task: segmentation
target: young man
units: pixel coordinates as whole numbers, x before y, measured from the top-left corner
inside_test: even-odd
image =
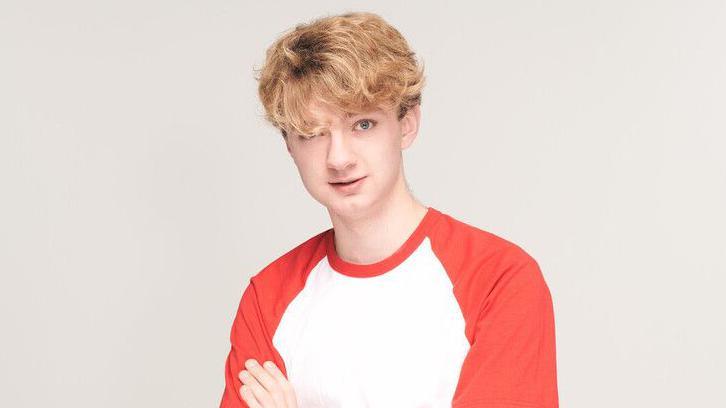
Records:
[[[423,71],[401,34],[374,13],[352,13],[322,18],[283,34],[269,49],[259,77],[259,93],[269,121],[280,130],[309,195],[326,207],[333,227],[310,238],[275,260],[252,277],[244,292],[231,330],[231,348],[226,363],[226,385],[220,407],[425,407],[552,408],[558,406],[553,308],[549,291],[536,261],[517,245],[419,202],[409,191],[404,177],[402,151],[413,144],[419,129]]]

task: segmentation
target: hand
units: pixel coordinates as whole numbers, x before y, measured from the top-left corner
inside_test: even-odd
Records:
[[[240,393],[244,401],[248,404],[250,408],[297,408],[297,403],[295,394],[292,386],[275,364],[270,361],[265,362],[264,366],[260,365],[255,359],[250,359],[245,362],[246,370],[240,371],[239,378],[244,384],[240,389]]]

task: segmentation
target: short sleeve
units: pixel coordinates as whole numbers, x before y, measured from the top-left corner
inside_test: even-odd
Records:
[[[261,362],[268,360],[275,362],[278,367],[283,367],[281,359],[272,344],[272,340],[264,320],[253,278],[244,291],[235,317],[233,322],[230,336],[231,348],[225,363],[225,387],[219,408],[248,408],[247,404],[243,401],[239,393],[242,384],[237,375],[244,369],[244,364],[247,359],[253,358]]]
[[[453,402],[453,408],[558,408],[558,394],[557,390],[555,332],[552,299],[537,262],[528,255],[520,260],[512,262],[501,271],[489,293],[483,294],[476,321],[472,343],[463,363]]]

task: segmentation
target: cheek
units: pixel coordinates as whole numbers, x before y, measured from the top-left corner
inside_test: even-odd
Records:
[[[401,159],[401,153],[400,140],[394,138],[387,144],[383,145],[378,155],[381,161],[385,161],[386,167],[394,168],[398,166]]]
[[[325,157],[323,156],[308,155],[303,159],[295,161],[300,174],[304,182],[315,184],[315,185],[320,184],[320,180],[324,180],[327,178]]]

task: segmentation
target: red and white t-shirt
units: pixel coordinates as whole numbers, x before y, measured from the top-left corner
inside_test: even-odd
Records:
[[[403,245],[386,259],[367,265],[349,263],[337,256],[332,228],[310,238],[268,265],[253,277],[244,292],[231,330],[231,348],[225,367],[226,385],[221,402],[221,408],[247,407],[238,392],[242,384],[238,377],[247,359],[270,360],[280,367],[294,388],[300,407],[357,407],[554,408],[558,406],[553,308],[550,293],[537,262],[518,245],[429,207],[427,213]]]

